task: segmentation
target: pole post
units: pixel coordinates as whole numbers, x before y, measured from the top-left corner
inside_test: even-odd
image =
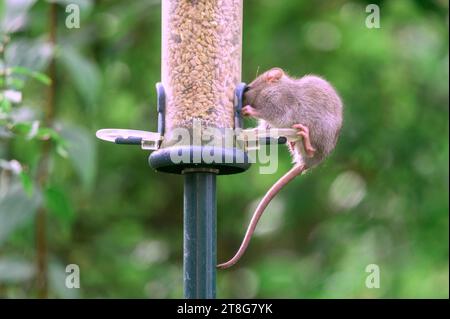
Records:
[[[188,299],[213,299],[216,295],[216,174],[205,172],[190,172],[185,174],[184,179],[184,291],[184,297]]]

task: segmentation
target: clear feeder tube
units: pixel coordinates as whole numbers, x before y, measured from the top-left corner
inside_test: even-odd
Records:
[[[200,120],[202,127],[227,128],[234,128],[234,92],[241,79],[242,16],[243,0],[163,0],[162,5],[162,82],[164,86],[166,95],[166,116],[165,120],[166,140],[170,138],[172,130],[179,127],[192,129],[194,120]]]

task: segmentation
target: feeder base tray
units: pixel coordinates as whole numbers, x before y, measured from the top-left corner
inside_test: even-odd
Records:
[[[149,157],[149,165],[158,171],[167,173],[180,174],[197,170],[214,172],[220,175],[226,175],[240,173],[247,170],[251,165],[248,155],[243,150],[236,148],[223,148],[208,146],[174,146],[160,149],[152,153]]]

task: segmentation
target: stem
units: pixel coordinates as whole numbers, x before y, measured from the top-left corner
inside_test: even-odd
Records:
[[[2,82],[0,96],[0,102],[3,103],[7,103],[6,100],[5,93],[7,89],[8,91],[8,70],[6,58],[6,49],[10,39],[7,33],[3,33],[1,34],[0,45],[0,59],[2,62],[2,67],[1,74]]]
[[[8,41],[8,36],[6,33],[1,35],[2,37],[0,45],[1,46],[0,51],[0,59],[1,59],[3,63],[2,76],[3,82],[2,87],[2,91],[8,90],[7,89],[7,72],[6,53],[6,48]]]
[[[36,260],[36,276],[37,292],[38,298],[48,298],[48,280],[47,276],[48,268],[48,252],[46,230],[46,209],[42,205],[37,212],[36,221],[36,249],[37,253]],[[47,127],[51,126],[54,118],[55,111],[56,81],[56,70],[54,52],[53,52],[48,71],[51,82],[48,88],[47,95],[47,102],[45,110],[45,116],[44,123]],[[42,156],[38,168],[37,182],[40,188],[44,189],[49,176],[49,160],[51,149],[51,141],[44,141],[42,147]],[[51,2],[49,12],[49,40],[54,50],[56,43],[57,19],[57,4]]]

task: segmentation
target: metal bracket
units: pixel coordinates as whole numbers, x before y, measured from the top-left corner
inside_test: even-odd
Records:
[[[238,84],[235,90],[235,97],[234,106],[235,110],[234,115],[234,122],[235,129],[242,129],[243,127],[243,120],[241,112],[243,105],[243,98],[245,91],[247,87],[246,83],[242,83]]]
[[[275,144],[285,144],[288,142],[294,142],[300,140],[300,136],[297,134],[297,130],[288,128],[278,128],[266,129],[255,128],[242,130],[240,132],[236,137],[237,142],[240,143],[242,148],[246,151],[250,151],[259,150],[262,145]]]
[[[165,132],[165,120],[166,100],[165,91],[162,83],[158,82],[156,85],[157,95],[157,102],[158,122],[158,133],[162,136],[164,136]]]
[[[145,150],[158,150],[163,139],[162,135],[158,133],[152,132],[135,130],[123,129],[101,129],[96,132],[96,137],[103,140],[117,144],[126,145],[141,145],[141,148]]]

